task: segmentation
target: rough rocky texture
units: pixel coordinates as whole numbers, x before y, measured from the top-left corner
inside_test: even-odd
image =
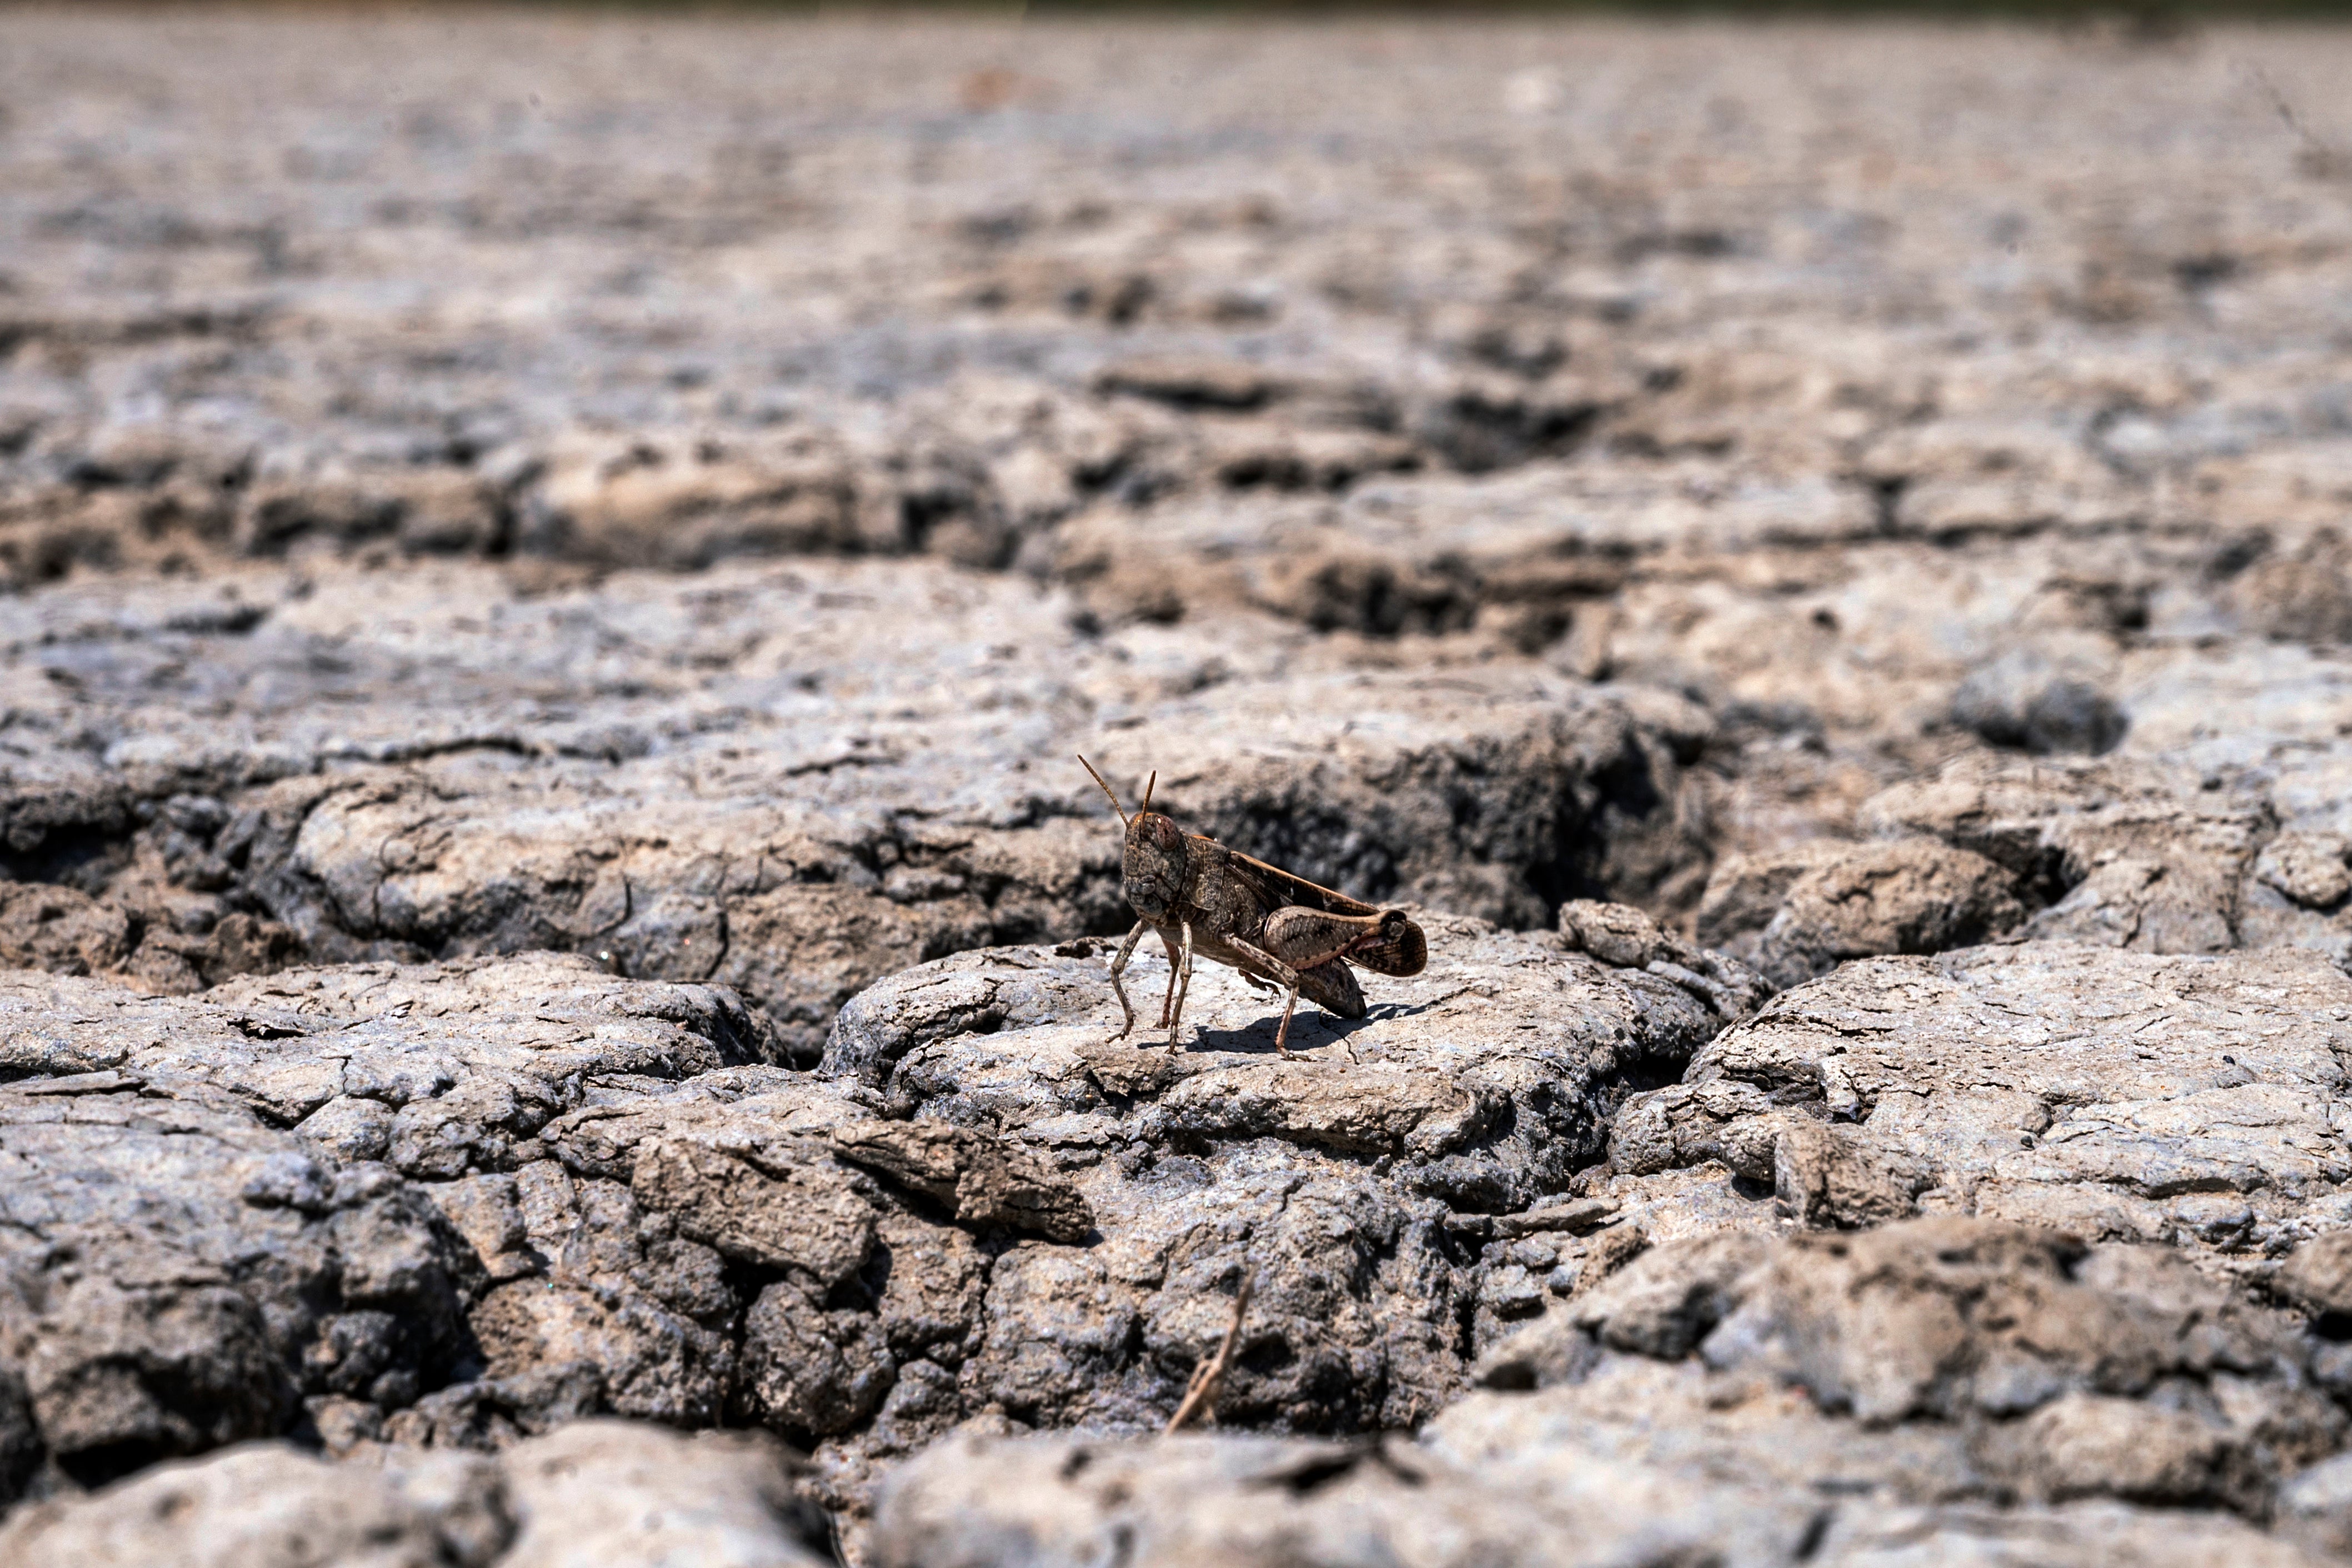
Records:
[[[535,1133],[604,1082],[673,1078],[751,1056],[772,1036],[725,992],[631,985],[553,956],[436,971],[302,971],[195,1003],[143,998],[100,982],[22,974],[6,977],[8,1089],[0,1092],[11,1233],[5,1354],[30,1413],[29,1453],[85,1484],[173,1454],[283,1431],[310,1410],[405,1410],[424,1393],[480,1373],[480,1312],[503,1261],[477,1237],[480,1206],[465,1205],[452,1178],[547,1159]]]
[[[1889,1563],[1925,1547],[1945,1560],[2060,1563],[2319,1561],[2340,1518],[2323,1464],[2347,1431],[2338,1346],[2196,1270],[2170,1249],[2084,1244],[2053,1233],[1982,1220],[1937,1218],[1849,1236],[1753,1237],[1731,1231],[1658,1248],[1488,1354],[1477,1392],[1447,1410],[1413,1443],[1324,1447],[1244,1438],[1124,1446],[1069,1437],[943,1444],[887,1483],[872,1543],[876,1561],[888,1564],[1084,1563],[1121,1549],[1135,1562],[1561,1563]],[[2278,1513],[2315,1552],[2253,1528]]]
[[[2333,1131],[2342,1073],[2329,998],[2346,982],[2315,954],[2154,956],[2042,940],[1932,958],[1869,958],[1784,995],[1702,1045],[1678,1085],[1634,1096],[1614,1117],[1608,1171],[1580,1176],[1577,1191],[1490,1219],[1485,1307],[1499,1320],[1538,1310],[1539,1326],[1486,1351],[1481,1380],[1536,1395],[1480,1395],[1437,1416],[1423,1456],[1241,1446],[1200,1458],[1128,1458],[1069,1442],[938,1448],[893,1483],[871,1542],[877,1562],[1076,1560],[1124,1535],[1175,1560],[1278,1560],[1286,1543],[1327,1533],[1337,1560],[1476,1561],[1480,1552],[1593,1563],[1717,1549],[1769,1561],[1874,1562],[1921,1538],[1964,1555],[2027,1539],[2042,1562],[2294,1561],[2342,1540],[2342,1507],[2326,1468],[2345,1439],[2341,1165]],[[1561,922],[1572,946],[1663,976],[1675,939],[1625,910],[1571,904]],[[1021,1001],[962,991],[942,1001],[982,1050],[1021,1022]],[[961,1046],[960,1105],[1034,1119],[1026,1081],[963,1089],[979,1060]],[[843,1018],[835,1045],[861,1041],[864,1000]],[[1606,1527],[1572,1512],[1579,1496],[1612,1509]],[[901,1057],[893,1081],[921,1071],[927,1040]],[[1791,1225],[1866,1229],[1773,1240]],[[1264,1419],[1236,1393],[1222,1407],[1244,1425]]]
[[[2013,896],[2045,931],[2175,951],[2288,944],[2347,950],[2329,883],[2248,875],[2273,831],[2340,813],[2343,683],[2331,662],[2346,422],[2328,309],[2346,221],[2313,112],[2340,38],[2223,32],[2138,49],[2106,36],[1972,35],[1986,95],[1958,89],[1942,37],[1885,28],[1680,34],[1608,25],[1321,34],[1170,35],[1139,53],[1088,27],[470,17],[462,47],[422,20],[27,16],[3,83],[25,127],[9,140],[0,527],[9,674],[0,956],[180,991],[298,962],[565,947],[652,978],[725,981],[773,1011],[803,1059],[860,985],[951,950],[1116,927],[1108,837],[1065,753],[1106,750],[1124,779],[1160,768],[1192,823],[1354,891],[1538,928],[1579,894],[1690,916],[1717,863],[1895,829],[1969,844],[1936,810],[1853,810],[1943,766],[2011,771],[2001,820],[2038,824]],[[2009,918],[2002,890],[1969,873],[1966,911],[1794,912],[1785,975],[1861,951],[1965,946]],[[2069,136],[2095,151],[2118,204],[2074,201]],[[800,557],[793,571],[645,576],[749,555]],[[405,109],[353,119],[396,59]],[[2154,117],[2136,141],[2084,107]],[[2149,759],[2189,744],[2204,754],[2157,779]]]
[[[1776,854],[1736,857],[1717,867],[1696,915],[1699,939],[1747,958],[1779,987],[1796,986],[1852,958],[1886,953],[1922,954],[1970,946],[2020,925],[2027,915],[2008,869],[1972,852],[1930,841],[1902,840],[1854,846],[1811,844]]]
[[[1832,1510],[1798,1496],[1707,1485],[1706,1479],[1557,1448],[1463,1466],[1420,1449],[1234,1439],[1126,1445],[1065,1437],[942,1447],[894,1479],[876,1539],[875,1562],[893,1567],[1094,1563],[1125,1552],[1137,1563],[1191,1565],[1316,1563],[1444,1568],[1499,1561],[1582,1568],[1627,1563],[1710,1562],[1752,1568],[1800,1563],[1893,1568],[1931,1551],[1946,1561],[2077,1566],[2126,1562],[2171,1568],[2224,1561],[2262,1568],[2309,1568],[2327,1559],[2232,1520],[2093,1503],[2039,1508],[1859,1509]]]
[[[2254,790],[2231,788],[2227,772],[2195,773],[2174,761],[2053,765],[1969,757],[1933,779],[1898,785],[1864,805],[1863,820],[1886,828],[1928,832],[2006,867],[2026,887],[2052,902],[2032,920],[2031,934],[2102,942],[2151,953],[2211,953],[2239,946],[2245,931],[2245,887],[2258,851],[2273,828],[2276,810]]]
[[[2272,1518],[2280,1484],[2337,1448],[2346,1430],[2339,1346],[2199,1271],[2178,1251],[2126,1244],[2093,1248],[2057,1233],[1990,1221],[1939,1217],[1850,1235],[1801,1235],[1777,1241],[1731,1231],[1662,1246],[1488,1356],[1481,1378],[1494,1388],[1447,1411],[1425,1437],[1440,1453],[1474,1468],[1516,1455],[1578,1450],[1780,1495],[1820,1498],[1834,1561],[1854,1538],[1889,1532],[1886,1513],[1919,1509],[1940,1534],[1939,1510],[2042,1509],[2087,1499],[2230,1510],[2259,1523]],[[2070,1550],[2083,1561],[2103,1547],[2078,1537]]]
[[[1860,960],[1783,996],[1701,1049],[1680,1083],[1639,1098],[1619,1113],[1611,1135],[1611,1165],[1627,1178],[1709,1166],[1723,1181],[1771,1194],[1777,1211],[1811,1225],[1861,1226],[1930,1212],[1989,1215],[2062,1228],[2091,1239],[2168,1240],[2246,1260],[2281,1254],[2303,1239],[2343,1226],[2347,1167],[2339,1134],[2352,982],[2318,956],[2292,949],[2215,956],[2152,956],[2069,943],[2032,942],[1927,957]]]
[[[391,602],[361,575],[232,634],[172,632],[173,617],[219,601],[217,585],[160,583],[123,591],[104,628],[45,625],[66,607],[43,598],[0,604],[16,668],[50,676],[10,713],[26,747],[0,758],[14,813],[0,850],[0,956],[63,972],[109,972],[167,991],[313,958],[420,957],[545,947],[587,951],[630,976],[728,983],[772,1013],[796,1059],[813,1061],[838,1004],[879,975],[963,947],[1121,929],[1116,818],[1070,754],[1082,750],[1130,791],[1158,769],[1160,800],[1194,828],[1369,898],[1413,898],[1521,925],[1548,924],[1562,898],[1608,889],[1640,895],[1704,873],[1692,821],[1706,716],[1669,693],[1599,690],[1526,662],[1433,672],[1367,668],[1259,619],[1205,638],[1150,627],[1101,638],[1071,628],[1069,602],[1017,580],[971,580],[932,567],[813,564],[790,573],[743,570],[526,597],[509,577],[439,572],[405,582]],[[902,662],[904,616],[920,607],[925,654]]]
[[[814,1494],[857,1518],[875,1467],[969,1419],[1141,1429],[1164,1420],[1220,1333],[1244,1272],[1257,1288],[1242,1363],[1226,1380],[1233,1418],[1309,1432],[1416,1425],[1442,1407],[1499,1326],[1540,1307],[1558,1249],[1531,1275],[1526,1235],[1592,1225],[1551,1205],[1602,1152],[1610,1116],[1633,1086],[1665,1079],[1764,993],[1755,977],[1623,906],[1572,903],[1567,937],[1426,915],[1438,956],[1412,981],[1382,984],[1367,1019],[1301,1019],[1294,1062],[1272,1055],[1273,1009],[1222,970],[1195,981],[1187,1046],[1117,1042],[1105,942],[979,951],[909,970],[863,993],[843,1015],[818,1075],[777,1067],[779,1031],[725,988],[625,980],[570,955],[300,968],[236,980],[193,998],[150,998],[96,978],[10,976],[1,1110],[19,1239],[0,1364],[18,1410],[10,1460],[16,1488],[97,1483],[155,1459],[299,1429],[338,1453],[384,1444],[498,1449],[575,1417],[606,1411],[688,1427],[748,1423],[820,1448]]]
[[[226,1095],[141,1093],[139,1079],[104,1071],[17,1083],[0,1095],[0,1160],[5,1160],[10,1224],[0,1333],[16,1421],[10,1437],[16,1482],[43,1455],[75,1481],[98,1482],[156,1459],[283,1431],[300,1413],[303,1396],[402,1404],[449,1375],[467,1354],[463,1305],[473,1261],[423,1197],[380,1168],[334,1171]]]
[[[710,1568],[802,1568],[825,1561],[823,1526],[793,1494],[793,1466],[772,1443],[744,1434],[709,1434],[695,1439],[623,1422],[593,1421],[522,1443],[498,1458],[408,1450],[384,1453],[379,1462],[336,1465],[278,1443],[245,1446],[205,1459],[164,1466],[84,1498],[35,1504],[0,1526],[0,1563],[14,1568],[68,1563],[102,1568],[552,1568],[593,1563],[706,1564]]]
[[[151,1515],[69,1498],[148,1463],[280,1436],[343,1467],[284,1451],[127,1480],[299,1551],[659,1556],[625,1531],[672,1519],[683,1554],[776,1560],[774,1465],[743,1448],[609,1454],[582,1416],[765,1429],[814,1455],[796,1479],[857,1558],[876,1478],[929,1445],[874,1551],[1230,1558],[1432,1561],[2284,1561],[2352,1545],[2336,1393],[2347,1322],[2338,1043],[2352,946],[2352,395],[2345,369],[2347,35],[2308,29],[1343,21],[1315,26],[68,8],[11,15],[0,73],[0,955],[1,1498],[138,1545]],[[1425,920],[1433,967],[1270,1060],[1266,998],[1205,974],[1183,1049],[1108,1039],[1118,836],[1072,751],[1229,844]],[[1257,1438],[1135,1450],[1224,1333],[1243,1278],[1256,1290],[1213,1416]],[[1542,1388],[1462,1395],[1484,1355]]]
[[[736,1416],[808,1439],[865,1424],[905,1361],[960,1362],[977,1333],[989,1256],[1022,1234],[1080,1239],[1092,1219],[1070,1182],[1001,1135],[923,1121],[883,1121],[876,1096],[757,1063],[776,1051],[775,1030],[727,990],[618,980],[580,957],[545,955],[420,968],[379,965],[289,971],[186,998],[149,998],[92,979],[9,976],[0,1131],[13,1231],[0,1363],[9,1397],[10,1487],[98,1482],[154,1459],[303,1427],[336,1450],[377,1439],[491,1448],[602,1409],[696,1427]]]
[[[1227,970],[1202,969],[1192,986],[1184,1048],[1171,1051],[1148,1035],[1111,1043],[1118,1021],[1099,944],[967,954],[895,977],[856,998],[837,1022],[823,1071],[873,1092],[892,1115],[1007,1132],[1068,1175],[1101,1234],[1084,1249],[1027,1239],[997,1256],[989,1272],[984,1323],[961,1380],[962,1409],[1039,1425],[1148,1429],[1175,1406],[1192,1368],[1223,1333],[1244,1273],[1255,1286],[1235,1364],[1223,1379],[1223,1419],[1302,1432],[1418,1426],[1450,1399],[1480,1346],[1566,1284],[1584,1247],[1545,1228],[1592,1229],[1558,1201],[1600,1154],[1609,1115],[1632,1085],[1674,1075],[1698,1044],[1754,1006],[1761,987],[1735,963],[1698,953],[1624,906],[1575,904],[1580,936],[1501,932],[1475,921],[1429,915],[1430,967],[1410,980],[1367,979],[1370,1015],[1354,1022],[1306,1015],[1293,1027],[1294,1061],[1271,1054],[1278,1010]],[[1160,988],[1164,965],[1143,959],[1129,973],[1139,997]],[[887,1408],[873,1437],[845,1448],[844,1465],[889,1440]]]
[[[1572,1440],[1699,1461],[1757,1443],[1758,1480],[1906,1505],[2107,1496],[2156,1504],[2216,1504],[2263,1520],[2279,1481],[2337,1448],[2345,1434],[2336,1345],[2199,1271],[2177,1250],[2116,1244],[2094,1249],[2062,1233],[1951,1217],[1909,1221],[1852,1235],[1798,1235],[1779,1241],[1732,1231],[1663,1245],[1486,1356],[1480,1379],[1495,1388],[1552,1390],[1531,1399],[1483,1395],[1450,1410],[1433,1429],[1437,1446],[1470,1459],[1501,1444],[1580,1434]]]

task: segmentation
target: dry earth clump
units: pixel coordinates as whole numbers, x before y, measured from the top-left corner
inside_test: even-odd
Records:
[[[0,73],[0,1563],[2308,1563],[2352,1556],[2343,1030],[2352,1019],[2352,496],[2340,31],[1371,23],[1292,26],[75,11],[13,16]],[[1433,962],[1271,1054],[1273,1009],[1229,974],[1200,978],[1184,1049],[1113,1044],[1104,938],[1123,930],[1117,829],[1068,754],[1080,749],[1218,840],[1423,921]],[[1213,1432],[1146,1442],[1214,1365]]]

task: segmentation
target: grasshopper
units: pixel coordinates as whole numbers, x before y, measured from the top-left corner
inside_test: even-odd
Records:
[[[1133,1031],[1137,1017],[1123,987],[1122,974],[1145,931],[1157,932],[1169,954],[1171,968],[1160,1021],[1175,1046],[1195,955],[1235,968],[1255,988],[1288,992],[1275,1045],[1286,1059],[1287,1030],[1300,994],[1337,1017],[1361,1019],[1368,1009],[1349,966],[1404,977],[1422,972],[1428,956],[1424,934],[1402,911],[1369,905],[1199,835],[1181,832],[1169,817],[1150,810],[1157,772],[1150,777],[1139,809],[1130,817],[1103,777],[1081,756],[1078,760],[1108,798],[1124,826],[1123,893],[1139,917],[1110,965],[1111,979],[1126,1019],[1115,1040]]]

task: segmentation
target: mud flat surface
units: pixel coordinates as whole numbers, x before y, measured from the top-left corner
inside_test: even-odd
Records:
[[[73,10],[0,12],[0,1563],[2306,1563],[2352,1555],[2352,33],[1698,25],[862,21]],[[1367,983],[1367,1019],[1302,1018],[1282,1061],[1263,995],[1204,970],[1180,1043],[1113,1034],[1119,839],[1075,750],[1201,831],[1423,921],[1428,970]],[[1250,1282],[1209,1427],[1156,1438]]]

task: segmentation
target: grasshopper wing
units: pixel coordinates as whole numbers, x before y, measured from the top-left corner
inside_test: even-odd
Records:
[[[1381,914],[1378,907],[1354,899],[1257,859],[1228,849],[1224,850],[1234,874],[1248,882],[1268,911],[1286,905],[1298,905],[1335,915],[1361,916]]]

